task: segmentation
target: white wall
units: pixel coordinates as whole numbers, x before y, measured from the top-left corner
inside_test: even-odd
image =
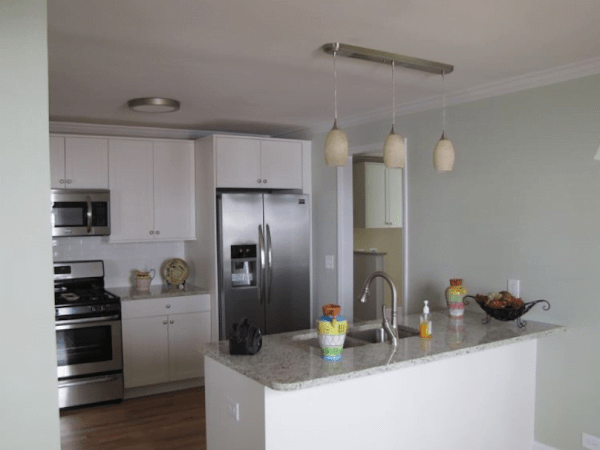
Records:
[[[447,111],[447,134],[454,144],[457,156],[454,172],[437,175],[432,166],[433,149],[441,133],[441,112],[437,110],[400,117],[395,129],[408,139],[410,169],[408,177],[409,193],[409,312],[418,312],[423,299],[429,299],[438,307],[443,306],[443,294],[450,278],[461,277],[472,294],[506,289],[507,278],[521,279],[521,296],[527,301],[543,298],[551,301],[552,309],[546,313],[538,307],[529,313],[527,318],[566,325],[567,334],[540,340],[538,356],[536,440],[557,449],[566,450],[581,448],[581,432],[600,436],[600,357],[600,302],[598,296],[597,272],[600,265],[600,161],[592,160],[600,143],[600,75],[580,79],[450,107]],[[345,129],[352,147],[383,141],[389,130],[388,120]]]
[[[1,354],[0,387],[0,449],[35,449],[60,450],[56,369],[56,351],[55,342],[49,190],[48,89],[46,21],[46,0],[3,0],[0,5],[0,97],[3,103],[0,109],[0,203],[2,210],[0,217],[0,284],[3,290],[1,304],[5,315],[0,330]]]
[[[53,239],[53,261],[69,261],[99,259],[104,261],[105,273],[105,287],[128,287],[134,285],[135,270],[147,270],[154,269],[156,273],[152,285],[160,285],[165,283],[162,274],[162,268],[166,260],[173,258],[184,258],[184,242],[123,243],[109,243],[109,237],[70,237]]]

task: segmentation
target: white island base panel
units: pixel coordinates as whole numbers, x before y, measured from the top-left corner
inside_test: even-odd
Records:
[[[290,391],[272,390],[244,376],[209,357],[205,358],[207,450],[229,449],[304,450],[312,448],[374,449],[491,450],[530,450],[534,442],[534,418],[537,339],[521,342],[334,383]],[[329,364],[335,372],[335,364],[315,359],[315,364]]]

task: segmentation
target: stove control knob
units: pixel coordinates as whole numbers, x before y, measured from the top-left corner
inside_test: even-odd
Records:
[[[91,313],[92,312],[96,312],[96,307],[92,306],[90,308]]]

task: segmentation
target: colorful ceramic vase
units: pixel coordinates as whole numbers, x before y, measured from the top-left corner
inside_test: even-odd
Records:
[[[465,304],[463,300],[464,296],[468,294],[467,289],[462,286],[462,279],[450,279],[450,286],[446,290],[446,295],[447,303],[449,310],[450,317],[463,317]]]
[[[342,357],[343,346],[348,326],[346,318],[340,315],[341,309],[340,305],[328,304],[323,307],[323,315],[316,321],[317,325],[317,330],[319,343],[322,350],[322,358],[327,361],[339,361]]]

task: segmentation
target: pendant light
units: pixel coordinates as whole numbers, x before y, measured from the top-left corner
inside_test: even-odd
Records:
[[[336,56],[339,45],[338,43],[338,48],[334,48],[333,54],[334,74],[334,123],[332,128],[327,135],[325,141],[325,161],[328,166],[345,166],[347,161],[348,153],[348,141],[346,133],[337,126],[337,81],[336,60]]]
[[[442,134],[440,139],[434,148],[433,163],[436,171],[440,173],[452,171],[455,158],[455,154],[453,146],[450,140],[447,139],[445,135],[445,95],[444,72],[442,71],[443,92],[442,99],[442,130]]]
[[[399,134],[395,133],[394,126],[395,128],[395,95],[394,72],[395,62],[392,61],[392,120],[392,129],[385,141],[383,149],[383,155],[384,163],[387,168],[404,168],[406,156],[406,149],[403,138]]]

